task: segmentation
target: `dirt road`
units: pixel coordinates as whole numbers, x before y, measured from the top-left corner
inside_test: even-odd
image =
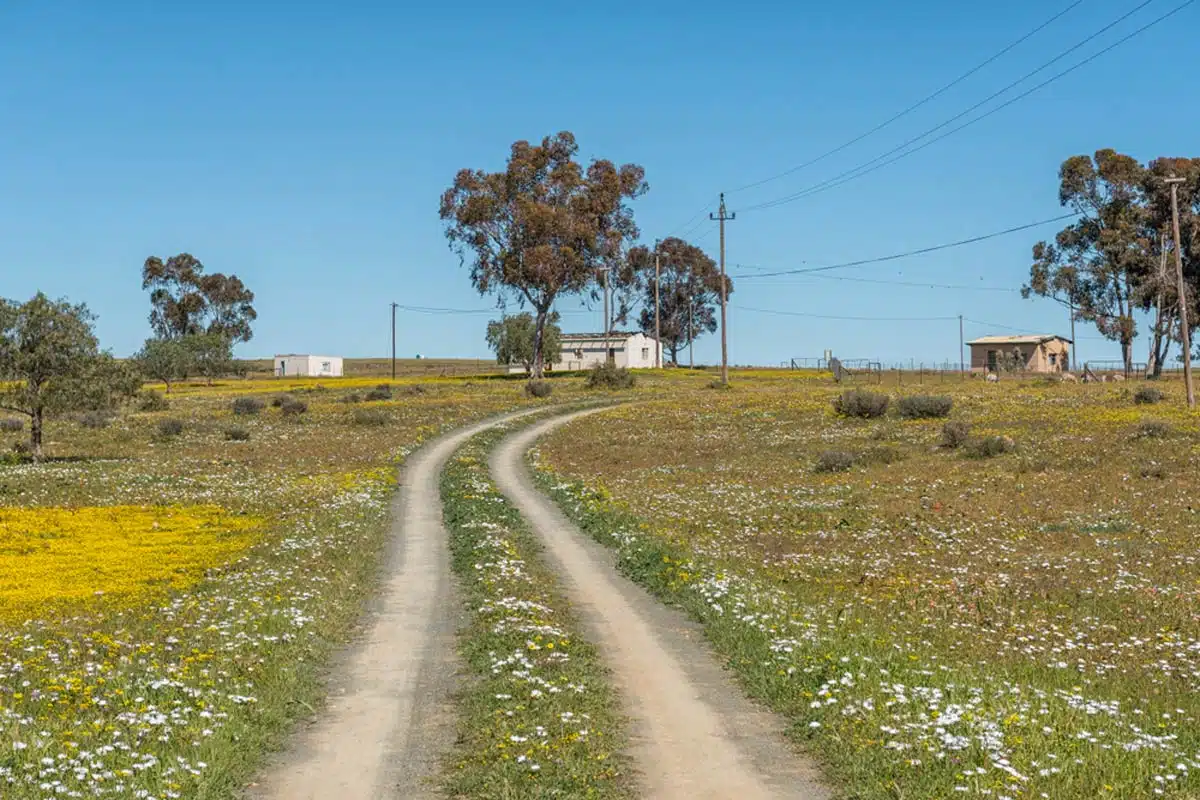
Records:
[[[302,732],[248,796],[264,800],[376,800],[438,796],[430,780],[439,759],[453,743],[453,718],[448,708],[455,670],[454,639],[457,620],[439,492],[440,472],[450,456],[468,437],[501,421],[493,420],[456,431],[421,449],[403,469],[402,488],[393,506],[393,542],[385,569],[386,578],[361,641],[337,670],[345,676],[334,688],[328,707],[312,727]],[[534,411],[509,416],[509,420]]]
[[[818,781],[816,771],[786,745],[778,719],[752,705],[716,663],[699,629],[679,612],[666,608],[614,570],[610,553],[578,530],[532,485],[523,457],[536,438],[580,415],[574,414],[540,423],[505,440],[491,459],[493,481],[518,507],[543,540],[571,598],[613,672],[614,682],[634,723],[632,756],[642,779],[642,797],[716,800],[770,798],[813,800],[830,796]]]

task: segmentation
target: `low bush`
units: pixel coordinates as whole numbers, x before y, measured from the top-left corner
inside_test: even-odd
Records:
[[[912,395],[899,398],[896,405],[897,412],[901,418],[910,419],[943,418],[949,415],[953,405],[953,400],[950,396],[930,395]]]
[[[887,411],[890,400],[887,395],[859,389],[844,392],[833,400],[833,407],[836,413],[843,416],[858,418],[875,418],[882,417]]]
[[[949,449],[957,449],[967,444],[970,438],[971,428],[970,424],[964,421],[955,420],[946,422],[943,426],[941,431],[940,446]]]
[[[176,418],[168,418],[160,421],[157,426],[157,432],[159,436],[165,439],[169,439],[179,436],[183,431],[185,427],[183,421]]]
[[[357,404],[363,401],[362,395],[355,393],[350,393],[341,398],[341,402],[348,404]]]
[[[425,387],[419,384],[410,384],[403,387],[403,392],[408,395],[416,396],[425,394],[426,390]]]
[[[388,413],[382,409],[364,408],[355,408],[351,414],[350,420],[352,424],[371,427],[380,427],[389,423],[390,417]]]
[[[551,396],[553,389],[552,385],[548,381],[542,380],[530,380],[525,386],[525,391],[527,395],[537,398],[546,398]]]
[[[289,398],[279,407],[282,415],[288,417],[296,417],[308,412],[308,403],[293,398]]]
[[[843,472],[852,468],[855,463],[855,456],[847,451],[823,451],[818,457],[812,470],[821,473]]]
[[[248,441],[251,437],[250,431],[243,427],[239,426],[231,426],[224,429],[224,435],[226,440],[240,442]]]
[[[1133,400],[1135,404],[1144,405],[1150,405],[1158,403],[1164,399],[1164,393],[1156,387],[1152,386],[1141,386],[1133,393]]]
[[[255,397],[238,397],[232,403],[232,410],[235,415],[244,416],[250,416],[259,414],[265,407],[265,403],[261,398]]]
[[[892,446],[878,446],[870,448],[861,454],[858,460],[863,463],[889,465],[906,459],[906,453],[898,447]]]
[[[1165,422],[1157,420],[1149,420],[1141,423],[1138,427],[1135,435],[1139,438],[1164,438],[1171,432],[1171,428],[1169,424]]]
[[[295,398],[289,394],[280,394],[274,396],[271,401],[271,406],[275,408],[281,408],[290,402],[294,402]]]
[[[989,435],[973,441],[969,443],[966,449],[967,455],[973,458],[990,458],[1012,452],[1015,448],[1015,443],[1010,437],[999,435]]]
[[[724,383],[719,379],[713,379],[707,386],[707,388],[720,391],[727,391],[732,389],[732,384]]]
[[[94,410],[82,413],[77,418],[80,425],[85,428],[93,430],[97,430],[107,428],[112,422],[114,418],[110,412],[99,410]]]
[[[17,418],[0,418],[0,432],[13,433],[23,431],[25,423],[24,420]]]
[[[635,376],[625,368],[617,368],[613,362],[606,362],[594,366],[588,374],[585,384],[587,388],[624,389],[633,388],[636,382]]]
[[[1139,477],[1146,479],[1150,479],[1163,480],[1169,475],[1164,465],[1156,462],[1150,462],[1142,465],[1139,469]]]
[[[140,412],[155,412],[167,410],[170,404],[166,397],[156,390],[145,390],[139,393],[137,400],[137,407]]]
[[[386,384],[382,384],[369,391],[364,397],[365,401],[370,402],[385,401],[392,399],[392,392],[390,387]]]

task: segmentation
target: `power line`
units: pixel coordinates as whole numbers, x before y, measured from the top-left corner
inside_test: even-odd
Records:
[[[817,273],[812,276],[826,280],[845,281],[876,284],[906,286],[922,288],[969,291],[998,292],[1005,293],[1020,293],[1020,290],[1009,287],[983,286],[975,286],[964,284],[943,284],[927,282],[864,278],[860,277],[828,275]]]
[[[827,320],[853,321],[894,322],[928,322],[957,320],[958,316],[924,317],[876,317],[829,315],[801,312],[757,308],[740,305],[729,306],[738,310],[772,315],[807,318]]]
[[[436,315],[464,315],[493,314],[504,309],[499,308],[483,309],[467,309],[415,306],[395,304],[396,309],[417,313]],[[581,309],[555,312],[563,315],[586,314],[595,313]]]
[[[880,257],[847,262],[837,264],[777,271],[750,275],[742,275],[734,276],[741,280],[770,277],[785,275],[815,273],[890,261],[938,251],[983,241],[1076,217],[1075,212],[1059,216],[957,241]]]
[[[1059,19],[1081,4],[1085,0],[1077,0],[1070,5],[974,67],[925,97],[867,131],[803,163],[766,178],[735,188],[731,192],[737,192],[763,185],[804,169],[846,149],[876,133],[928,103],[997,60]]]
[[[982,114],[920,145],[888,159],[893,155],[972,112],[1026,80],[1126,19],[1155,0],[1145,0],[1140,5],[1124,15],[1026,75],[976,104],[934,127],[871,160],[819,183],[792,194],[747,207],[744,211],[759,210],[779,206],[837,187],[910,156],[1006,108],[1079,69],[1193,4],[1196,0],[1187,0],[1173,9],[1072,66]]]

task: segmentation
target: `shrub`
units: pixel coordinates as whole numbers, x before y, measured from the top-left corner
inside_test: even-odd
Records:
[[[356,408],[351,414],[351,423],[356,425],[380,427],[386,425],[390,420],[389,415],[384,411],[380,409],[362,408]]]
[[[181,434],[184,429],[184,425],[183,421],[176,418],[168,418],[160,421],[157,426],[157,431],[160,437],[168,439],[173,438]]]
[[[971,427],[969,423],[955,420],[957,421],[949,421],[944,424],[941,431],[940,446],[949,449],[956,449],[961,447],[968,443],[970,437]]]
[[[424,394],[426,390],[424,386],[417,384],[410,384],[403,387],[403,392],[406,394],[415,396]]]
[[[855,463],[855,456],[847,451],[823,451],[818,457],[813,467],[814,471],[820,473],[843,472],[849,470]]]
[[[903,460],[906,456],[905,452],[898,447],[890,446],[879,446],[870,448],[860,456],[859,460],[864,463],[889,465]]]
[[[732,390],[732,384],[724,383],[719,379],[714,379],[707,384],[707,388],[720,391]]]
[[[953,406],[952,397],[935,395],[912,395],[899,398],[896,405],[899,416],[906,419],[941,418],[948,416]]]
[[[882,394],[856,389],[844,393],[833,400],[833,406],[836,413],[843,416],[859,418],[878,418],[885,414],[889,405],[889,396]]]
[[[265,404],[262,399],[255,397],[237,397],[232,404],[232,410],[235,415],[244,416],[257,415],[265,408]]]
[[[1133,400],[1135,404],[1146,405],[1156,404],[1164,399],[1164,393],[1156,387],[1150,386],[1141,386],[1133,393]]]
[[[25,425],[24,420],[17,418],[0,418],[0,432],[4,432],[11,433],[23,431]]]
[[[169,407],[169,402],[165,396],[156,390],[145,390],[139,393],[137,407],[139,411],[146,412],[155,412],[167,410]]]
[[[1010,437],[999,435],[990,435],[971,442],[967,448],[967,454],[974,458],[989,458],[1012,452],[1015,448],[1015,443]]]
[[[385,401],[391,399],[392,395],[390,387],[385,384],[381,384],[370,391],[363,398],[368,402]]]
[[[361,403],[363,399],[362,395],[355,393],[351,393],[346,395],[342,398],[342,402],[349,404],[354,404]]]
[[[1160,480],[1165,479],[1168,474],[1166,469],[1162,464],[1155,462],[1150,462],[1141,466],[1139,470],[1139,477]]]
[[[289,394],[280,394],[273,397],[271,401],[271,406],[275,408],[281,408],[290,402],[295,402],[295,398]]]
[[[1165,437],[1171,432],[1171,428],[1169,424],[1165,422],[1157,420],[1149,420],[1141,423],[1137,428],[1136,435],[1139,438],[1161,438]]]
[[[22,440],[15,442],[12,446],[12,452],[19,457],[24,457],[30,455],[32,451],[28,442]]]
[[[296,417],[307,412],[308,408],[308,404],[294,398],[289,398],[280,407],[281,412],[284,416],[291,417]]]
[[[633,388],[636,381],[635,377],[628,369],[616,367],[614,363],[608,361],[595,365],[588,374],[585,384],[587,388],[624,389]]]
[[[239,426],[232,426],[225,428],[224,433],[225,439],[230,441],[243,442],[250,440],[251,436],[250,431],[243,427]]]
[[[94,410],[80,414],[77,419],[80,425],[88,429],[97,430],[105,428],[109,426],[113,420],[113,417],[109,411]]]
[[[551,396],[553,389],[552,385],[547,381],[543,380],[531,380],[525,386],[525,391],[527,395],[537,398],[546,398]]]

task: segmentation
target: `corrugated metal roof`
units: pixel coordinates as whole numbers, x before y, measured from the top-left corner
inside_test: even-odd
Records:
[[[1028,335],[1004,336],[987,336],[968,341],[966,345],[1007,344],[1019,345],[1024,344],[1040,344],[1052,340],[1058,339],[1068,343],[1072,343],[1070,339],[1058,335],[1046,334],[1032,334]]]

